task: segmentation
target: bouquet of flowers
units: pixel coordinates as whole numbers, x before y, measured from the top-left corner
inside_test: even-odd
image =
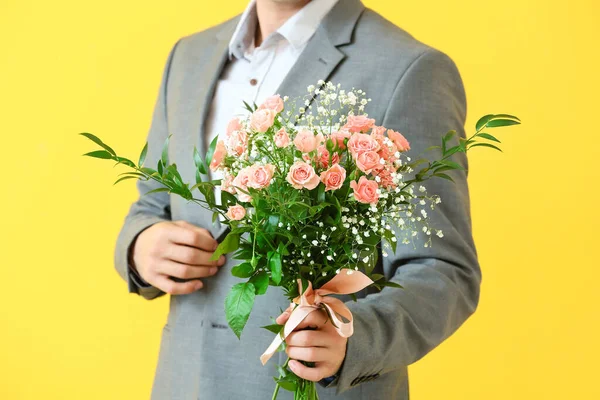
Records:
[[[476,124],[476,132],[468,138],[455,138],[456,132],[451,130],[441,138],[441,145],[430,149],[441,154],[437,160],[411,159],[409,141],[399,132],[378,125],[363,112],[370,101],[362,90],[346,90],[330,82],[319,81],[317,86],[308,87],[307,97],[315,97],[314,104],[304,98],[306,107],[295,108],[298,102],[278,95],[269,98],[260,106],[245,104],[249,115],[231,120],[224,135],[214,138],[204,158],[194,149],[193,155],[197,171],[195,184],[184,183],[175,165],[168,161],[168,138],[156,170],[144,165],[148,144],[144,147],[137,164],[116,154],[114,150],[94,135],[81,133],[103,148],[85,155],[115,161],[134,170],[123,174],[117,182],[129,179],[155,180],[163,185],[154,191],[168,191],[213,211],[213,223],[219,219],[231,229],[214,253],[213,260],[228,252],[241,262],[230,272],[244,281],[233,286],[225,302],[225,312],[230,327],[239,338],[250,315],[256,296],[265,294],[269,286],[280,286],[291,303],[291,316],[285,325],[269,325],[264,327],[277,335],[260,359],[264,365],[276,351],[285,347],[285,338],[312,312],[323,309],[339,334],[345,337],[353,335],[352,315],[342,301],[329,295],[342,294],[352,295],[370,285],[380,289],[385,286],[401,287],[373,271],[380,256],[386,257],[399,243],[412,245],[415,235],[426,235],[425,246],[432,246],[432,236],[443,237],[443,232],[429,225],[428,212],[443,200],[438,196],[428,194],[423,182],[433,178],[452,180],[448,172],[463,167],[451,159],[453,154],[479,147],[498,149],[499,140],[483,130],[521,123],[517,117],[504,114],[483,116]],[[318,399],[315,385],[296,376],[287,367],[287,363],[278,368],[274,399],[280,387],[295,392],[295,399]],[[202,180],[209,170],[220,175],[220,180]]]

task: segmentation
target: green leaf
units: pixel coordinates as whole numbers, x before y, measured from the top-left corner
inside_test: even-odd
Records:
[[[214,208],[216,206],[215,202],[215,198],[214,187],[212,184],[208,183],[203,183],[197,186],[200,192],[204,195],[205,199],[208,204],[210,208]]]
[[[227,207],[234,205],[238,202],[237,201],[236,197],[232,194],[226,191],[221,191],[221,205]]]
[[[320,183],[319,184],[317,188],[317,202],[320,203],[324,203],[325,201],[325,185]]]
[[[161,158],[162,163],[164,167],[168,166],[169,164],[168,150],[169,146],[170,139],[172,135],[169,135],[165,141],[163,146]]]
[[[139,177],[133,176],[124,176],[120,178],[112,185],[115,185],[122,181],[129,179],[139,179]]]
[[[379,283],[378,284],[378,285],[388,287],[400,288],[402,289],[404,287],[399,284],[391,281],[385,281],[387,282]]]
[[[270,256],[269,257],[269,268],[271,272],[271,278],[276,285],[280,284],[282,276],[282,265],[280,252],[276,251],[277,252],[269,252]]]
[[[489,134],[485,133],[479,133],[478,136],[486,139],[500,143],[502,143],[497,138]]]
[[[295,375],[294,374],[290,374],[280,379],[274,378],[281,388],[288,391],[295,392],[297,388],[297,379]]]
[[[505,118],[512,119],[516,120],[520,122],[520,119],[517,117],[512,115],[504,114],[496,114],[495,113],[494,118]]]
[[[233,267],[231,271],[232,275],[239,278],[250,278],[254,274],[254,270],[253,268],[249,262],[245,262]]]
[[[454,180],[448,175],[444,173],[436,173],[432,175],[438,177],[451,181],[452,182],[454,182]]]
[[[487,123],[487,127],[491,128],[515,125],[519,125],[521,123],[518,121],[506,119],[495,119]]]
[[[461,165],[455,162],[448,160],[443,160],[438,162],[440,164],[453,168],[453,169],[464,170],[464,167]]]
[[[114,150],[110,147],[104,143],[99,138],[94,135],[90,133],[80,133],[80,135],[84,136],[91,140],[103,148],[109,153],[115,156],[116,156],[116,154]]]
[[[238,249],[240,245],[240,235],[230,232],[221,243],[220,243],[210,259],[211,261],[215,261],[219,259],[221,255],[232,252]]]
[[[273,324],[271,325],[260,327],[267,330],[275,334],[279,334],[282,330],[284,326],[284,325]]]
[[[254,111],[252,108],[247,102],[243,101],[243,103],[246,109],[251,113],[255,112]]]
[[[87,156],[95,158],[104,159],[113,159],[113,155],[107,151],[102,150],[98,150],[96,151],[95,151],[84,154],[84,156]]]
[[[194,154],[193,152],[194,161],[196,168],[197,172],[198,172],[205,175],[207,174],[207,169],[203,159],[202,158],[196,147],[194,147]],[[197,183],[200,183],[202,180],[198,173],[197,175]]]
[[[502,152],[502,150],[496,146],[488,143],[477,143],[470,146],[469,149],[475,147],[479,147],[479,146],[483,147],[487,147],[495,149],[501,152]]]
[[[254,275],[250,280],[250,281],[254,286],[256,290],[256,295],[264,295],[267,291],[269,284],[269,278],[266,272],[261,272],[261,273]]]
[[[252,283],[247,282],[234,285],[225,300],[225,311],[228,323],[230,327],[238,338],[239,339],[244,328],[247,322],[253,307],[255,298],[255,289]]]
[[[119,164],[123,164],[130,167],[135,168],[135,163],[128,159],[123,157],[116,157],[116,159]]]
[[[147,155],[148,148],[148,144],[147,141],[139,157],[138,166],[142,167]]]
[[[216,146],[217,143],[219,139],[219,138],[218,134],[213,140],[210,145],[206,155],[206,164],[209,166],[211,164],[214,153]]]
[[[165,187],[161,187],[150,191],[144,194],[146,195],[154,193],[165,192],[169,192],[170,190],[170,189]]]
[[[476,126],[476,130],[478,131],[490,121],[494,116],[493,114],[489,114],[482,117],[477,121]]]

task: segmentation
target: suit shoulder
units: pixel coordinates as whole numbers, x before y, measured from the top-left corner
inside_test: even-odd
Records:
[[[410,58],[415,59],[426,53],[432,53],[441,56],[445,56],[445,53],[417,39],[408,32],[390,21],[378,13],[372,10],[367,8],[363,13],[356,27],[355,34],[355,43],[368,42],[372,43],[369,47],[371,51],[381,53],[383,48],[388,57],[395,58]],[[373,46],[374,41],[377,45]]]
[[[212,26],[201,31],[195,32],[188,35],[182,37],[180,40],[186,44],[191,45],[203,43],[214,40],[214,38],[222,34],[231,36],[236,26],[239,19],[240,15],[237,15],[229,19],[216,25]]]

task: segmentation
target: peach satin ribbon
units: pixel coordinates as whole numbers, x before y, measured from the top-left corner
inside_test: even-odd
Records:
[[[330,294],[349,294],[358,292],[373,283],[371,279],[361,272],[348,269],[342,269],[334,278],[318,289],[313,290],[311,282],[308,282],[308,287],[301,296],[295,298],[291,306],[297,305],[292,311],[288,320],[285,325],[282,333],[277,335],[267,349],[260,358],[263,365],[268,361],[287,337],[309,314],[323,307],[326,308],[334,326],[341,337],[350,337],[353,333],[353,321],[351,312],[343,302],[337,298],[326,296]],[[298,279],[299,291],[302,291],[302,281]],[[345,321],[339,318],[338,316],[344,317]]]

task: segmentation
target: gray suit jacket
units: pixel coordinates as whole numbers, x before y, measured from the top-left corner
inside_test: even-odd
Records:
[[[472,238],[466,172],[455,172],[456,185],[441,179],[428,182],[428,192],[442,196],[442,203],[430,216],[432,224],[444,231],[446,237],[434,241],[433,247],[399,245],[396,254],[384,259],[383,267],[386,276],[403,285],[404,289],[388,288],[379,293],[361,294],[359,301],[347,303],[355,318],[355,332],[348,342],[346,359],[334,388],[319,388],[321,399],[408,399],[407,366],[421,358],[453,333],[474,311],[478,302],[481,275]],[[306,87],[320,79],[365,90],[372,100],[366,111],[380,124],[404,133],[411,143],[412,154],[419,155],[429,146],[439,144],[441,135],[454,128],[464,137],[466,102],[462,81],[454,62],[445,54],[418,41],[356,0],[341,0],[324,20],[277,92],[292,97],[306,94]],[[168,320],[163,330],[159,359],[152,394],[153,400],[240,399],[268,399],[273,391],[274,362],[262,367],[258,358],[272,340],[272,335],[259,327],[269,323],[288,304],[281,292],[272,286],[265,296],[259,296],[240,342],[228,328],[224,312],[224,299],[232,285],[239,282],[228,271],[237,261],[230,260],[218,275],[205,281],[205,288],[189,295],[171,296]],[[206,149],[204,124],[216,82],[227,59],[228,43],[237,22],[236,17],[218,26],[180,39],[170,53],[164,72],[149,134],[148,165],[156,165],[164,139],[172,133],[170,156],[177,164],[185,180],[194,182],[193,147],[197,146],[202,153]],[[215,238],[222,234],[223,228],[212,224],[209,212],[176,196],[160,193],[141,197],[131,207],[117,242],[115,256],[116,269],[128,283],[129,290],[151,300],[164,294],[156,288],[139,288],[128,270],[128,249],[138,234],[152,224],[165,220],[185,220],[210,230]],[[151,182],[138,182],[140,195],[156,187]],[[457,161],[467,168],[465,155],[458,155]],[[272,359],[282,364],[285,357],[280,353]],[[292,398],[281,392],[281,399]]]

